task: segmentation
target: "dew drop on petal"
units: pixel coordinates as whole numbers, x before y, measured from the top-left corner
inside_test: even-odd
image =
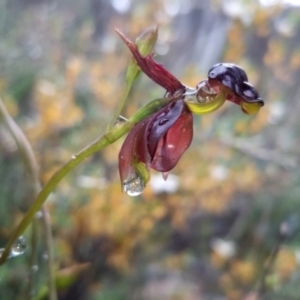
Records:
[[[9,258],[14,257],[21,255],[25,252],[26,248],[26,241],[24,237],[22,236],[20,236],[17,240],[13,246],[11,250],[11,251]]]
[[[159,125],[161,125],[161,126],[167,123],[168,121],[168,119],[163,119],[159,121]]]
[[[144,180],[140,177],[137,175],[135,175],[135,177],[129,179],[124,182],[123,187],[124,191],[130,196],[137,196],[141,194],[144,190],[146,186],[146,184]]]

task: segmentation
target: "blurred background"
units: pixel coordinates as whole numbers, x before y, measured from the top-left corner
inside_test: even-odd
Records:
[[[43,185],[57,169],[101,134],[109,122],[124,90],[126,67],[132,55],[113,30],[117,28],[132,40],[148,27],[159,24],[159,35],[154,58],[187,85],[193,86],[206,77],[208,69],[217,62],[233,62],[242,67],[265,101],[265,105],[256,116],[244,115],[238,106],[228,103],[213,114],[194,118],[194,141],[165,183],[153,170],[151,181],[142,195],[132,198],[121,192],[118,171],[118,153],[124,138],[85,161],[62,181],[48,199],[46,206],[50,214],[53,234],[58,295],[61,300],[98,300],[139,299],[184,300],[197,299],[212,300],[299,299],[300,291],[300,174],[299,167],[300,149],[300,5],[299,1],[265,1],[232,0],[228,1],[166,0],[162,1],[98,0],[0,0],[0,96],[11,115],[27,136],[38,160],[40,181]],[[0,126],[0,247],[4,247],[12,231],[20,221],[34,200],[33,189],[20,153],[4,122]],[[24,255],[8,260],[0,269],[0,299],[47,299],[47,256],[44,230],[38,215],[34,240],[30,228],[26,231],[27,249]],[[136,83],[122,115],[129,117],[144,104],[163,95],[164,91],[143,74]]]

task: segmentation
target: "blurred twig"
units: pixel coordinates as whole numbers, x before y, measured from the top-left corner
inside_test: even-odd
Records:
[[[41,185],[38,176],[38,165],[34,153],[30,144],[23,132],[15,122],[10,116],[3,103],[0,98],[0,117],[7,126],[15,141],[21,153],[28,172],[31,177],[35,196],[36,194],[37,196],[41,189]],[[48,254],[49,259],[48,260],[49,284],[50,296],[50,300],[57,300],[57,295],[55,283],[54,278],[54,267],[53,240],[51,229],[46,208],[43,205],[42,210],[42,215],[45,232],[46,240],[46,246]],[[32,262],[34,262],[36,253],[37,221],[33,219],[32,238],[32,254],[30,260],[31,266],[32,268]],[[33,271],[30,267],[30,275],[28,296],[30,300],[33,281]],[[4,252],[1,257],[4,256]]]
[[[285,236],[280,235],[270,255],[267,260],[265,267],[263,269],[261,276],[261,278],[258,284],[257,292],[258,296],[263,296],[263,295],[266,291],[266,278],[267,276],[271,271],[277,256],[279,252],[281,246],[285,238],[283,237]]]
[[[292,155],[286,154],[276,150],[266,149],[258,146],[249,141],[244,141],[233,138],[224,138],[219,140],[222,144],[231,147],[240,151],[246,154],[255,158],[276,164],[286,168],[292,168],[296,167],[299,159],[298,157]]]
[[[285,220],[285,221],[280,224],[279,233],[276,243],[271,253],[263,270],[260,281],[258,285],[257,292],[259,296],[261,296],[265,293],[267,288],[266,285],[266,279],[267,275],[271,272],[273,266],[281,247],[286,240],[292,238],[299,229],[299,225],[300,223],[298,214],[293,213],[288,216]]]

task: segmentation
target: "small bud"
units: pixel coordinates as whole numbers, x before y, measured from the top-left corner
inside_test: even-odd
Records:
[[[157,40],[158,32],[158,28],[156,25],[155,27],[151,27],[146,30],[138,37],[136,39],[135,43],[137,47],[139,52],[142,56],[146,56],[152,52],[154,47]],[[136,61],[133,57],[132,60],[128,67],[126,76],[127,80],[133,79],[135,80],[141,72],[141,69],[136,62]]]
[[[135,43],[133,43],[124,36],[119,30],[115,29],[116,32],[126,44],[132,52],[133,51],[138,51],[143,56],[145,56],[149,54],[153,51],[153,48],[157,40],[158,32],[158,28],[156,25],[155,27],[151,27],[146,30],[136,39]],[[133,82],[138,77],[141,72],[141,68],[133,57],[127,69],[126,78],[127,82]]]
[[[144,31],[136,40],[136,44],[141,55],[145,56],[151,53],[152,52],[154,47],[157,40],[158,34],[158,27],[156,26],[152,27],[151,27]]]
[[[160,64],[156,63],[153,59],[153,55],[152,51],[154,46],[157,39],[157,27],[154,27],[147,30],[137,38],[136,42],[134,43],[124,36],[120,31],[116,29],[115,31],[124,42],[132,53],[134,58],[133,58],[128,67],[126,75],[126,79],[127,83],[134,81],[142,71],[151,79],[165,89],[169,95],[173,95],[179,91],[182,93],[185,91],[185,86],[174,76],[168,71]]]

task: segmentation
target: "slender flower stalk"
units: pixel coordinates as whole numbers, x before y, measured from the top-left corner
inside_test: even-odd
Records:
[[[35,187],[37,194],[36,198],[32,205],[25,215],[21,222],[13,232],[5,248],[0,257],[0,266],[4,263],[9,256],[11,249],[18,238],[25,230],[34,219],[35,214],[41,209],[43,204],[59,182],[74,168],[85,159],[115,141],[130,130],[135,124],[144,118],[153,113],[166,104],[166,99],[161,99],[155,100],[149,103],[135,114],[126,122],[116,127],[114,125],[126,101],[134,83],[140,72],[140,68],[133,61],[129,66],[126,77],[126,85],[122,100],[117,109],[116,113],[108,127],[105,131],[95,142],[88,146],[77,154],[72,156],[72,159],[60,168],[50,179],[42,189],[40,189],[40,185],[36,177],[33,182],[38,183]],[[137,39],[137,43],[139,43],[139,48],[145,55],[152,50],[157,38],[157,27],[154,27],[147,30]],[[28,156],[29,167],[34,167],[32,174],[36,174],[37,167],[34,157]],[[53,290],[53,274],[50,277],[50,296]],[[21,152],[23,149],[22,145],[30,146],[30,145],[25,144],[29,142],[27,140],[20,146]],[[51,254],[49,250],[49,263],[52,263]],[[15,122],[11,122],[12,126],[16,126]],[[45,220],[45,226],[47,223],[49,219]],[[43,210],[43,218],[46,215]],[[55,300],[54,296],[50,300]]]
[[[0,266],[4,263],[9,256],[11,249],[15,242],[23,233],[32,221],[35,215],[40,209],[50,194],[62,179],[84,160],[117,140],[132,129],[134,125],[150,115],[154,113],[162,107],[166,105],[167,99],[162,98],[152,101],[147,104],[136,113],[126,122],[112,128],[111,130],[106,132],[88,146],[76,154],[72,155],[72,158],[66,163],[56,172],[52,176],[42,189],[40,191],[29,209],[18,226],[14,229],[0,258]]]
[[[107,128],[108,131],[113,127],[117,119],[121,113],[124,107],[126,101],[132,88],[133,84],[138,77],[141,73],[141,69],[133,58],[128,65],[125,79],[126,83],[126,87],[122,99],[119,103],[116,110],[115,114]],[[158,27],[154,26],[144,31],[136,40],[137,48],[142,55],[146,55],[152,52],[154,46],[157,40],[158,32]],[[117,30],[116,28],[116,33],[119,35],[123,35]]]

